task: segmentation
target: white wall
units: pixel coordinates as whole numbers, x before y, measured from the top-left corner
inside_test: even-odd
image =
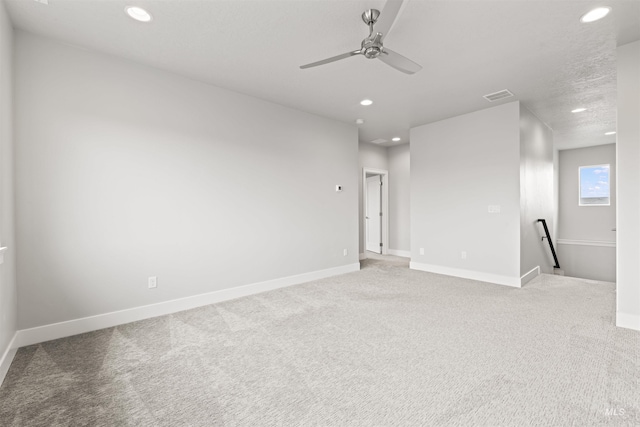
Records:
[[[16,36],[16,171],[19,301],[19,325],[22,329],[310,272],[358,263],[358,169],[357,128],[98,53],[77,49],[19,31]],[[158,276],[158,289],[147,290],[147,276]],[[335,191],[336,183],[345,186],[342,194]]]
[[[521,229],[520,242],[520,274],[523,276],[538,266],[543,273],[553,273],[553,256],[546,240],[542,243],[541,238],[544,234],[542,223],[537,223],[537,219],[545,219],[550,232],[553,233],[554,225],[554,188],[553,135],[551,129],[526,108],[520,104],[520,225]]]
[[[15,279],[15,259],[14,220],[13,165],[13,112],[12,99],[13,85],[12,81],[13,55],[13,29],[5,10],[4,3],[0,1],[0,246],[9,248],[0,256],[3,261],[0,265],[0,385],[12,358],[9,347],[17,329],[17,293]]]
[[[617,48],[617,91],[618,95],[617,128],[617,194],[618,198],[617,217],[617,325],[640,330],[640,167],[640,88],[640,40]]]
[[[383,170],[388,170],[387,148],[364,142],[359,142],[358,149],[359,162],[358,175],[358,207],[359,229],[359,254],[365,253],[366,247],[365,238],[363,200],[363,168],[369,168]]]
[[[410,173],[411,177],[411,267],[419,269],[515,286],[520,286],[520,147],[519,102],[513,102],[411,129],[410,145],[411,153]],[[498,205],[502,211],[498,214],[488,213],[488,205]],[[466,251],[467,259],[461,259],[461,251]],[[419,248],[424,248],[424,255],[420,255]]]
[[[616,144],[605,145],[559,151],[559,199],[558,250],[561,266],[567,276],[615,282],[616,278],[615,242],[617,234],[611,230],[616,228]],[[610,172],[611,206],[579,206],[579,182],[578,171],[580,166],[598,165],[599,164],[610,164]]]
[[[404,144],[387,148],[389,176],[389,240],[389,248],[393,253],[409,255],[411,249],[410,244],[410,144]]]
[[[552,229],[552,238],[554,242],[557,242],[558,235],[559,213],[559,151],[554,146],[553,153],[553,186],[554,196],[553,207],[554,211],[553,216],[553,222],[556,226]]]

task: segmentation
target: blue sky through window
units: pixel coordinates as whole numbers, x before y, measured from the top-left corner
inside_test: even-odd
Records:
[[[610,169],[609,165],[598,165],[596,166],[588,166],[580,167],[579,171],[580,179],[580,198],[583,199],[606,198],[610,198]]]

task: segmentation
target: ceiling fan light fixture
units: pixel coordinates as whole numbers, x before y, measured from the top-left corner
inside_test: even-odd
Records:
[[[393,137],[392,140],[393,142],[397,142],[401,141],[401,138],[399,137]]]
[[[151,14],[142,8],[137,6],[125,6],[125,11],[129,17],[140,22],[151,22],[152,18]]]
[[[580,19],[580,22],[587,23],[594,22],[603,18],[608,15],[611,10],[611,7],[597,7],[584,14]]]
[[[369,106],[373,104],[373,101],[369,99],[364,99],[359,103],[364,106]]]

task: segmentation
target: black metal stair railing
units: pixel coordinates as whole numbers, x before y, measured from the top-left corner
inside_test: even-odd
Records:
[[[555,264],[554,268],[559,269],[560,267],[558,259],[553,245],[545,219],[538,219],[537,222],[541,222],[544,228],[544,229],[546,236],[543,236],[542,239],[543,240],[546,238],[549,244],[555,263]]]

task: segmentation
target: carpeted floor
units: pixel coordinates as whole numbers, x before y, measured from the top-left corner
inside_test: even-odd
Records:
[[[615,285],[544,274],[520,289],[408,270],[408,262],[398,257],[364,260],[362,271],[174,314],[19,349],[0,392],[0,426],[462,426],[559,426],[640,425],[640,332],[614,327]]]

